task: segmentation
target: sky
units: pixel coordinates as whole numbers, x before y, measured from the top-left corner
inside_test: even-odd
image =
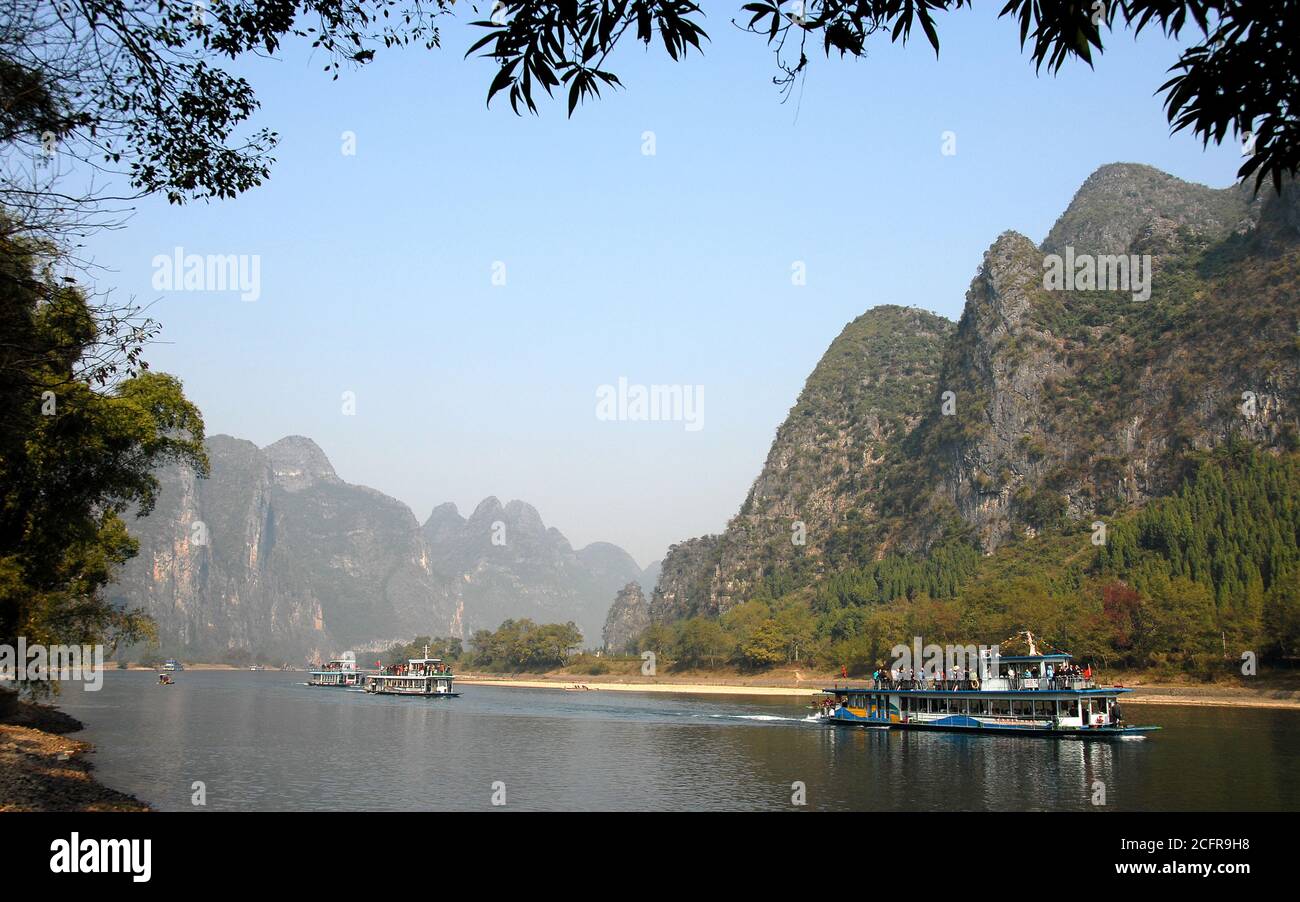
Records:
[[[94,235],[87,246],[97,288],[147,306],[164,331],[146,355],[153,369],[176,374],[204,414],[208,434],[228,433],[263,446],[292,433],[314,438],[346,481],[371,486],[408,504],[421,521],[441,502],[453,501],[466,516],[485,496],[528,501],[575,545],[613,541],[646,566],[679,540],[721,530],[740,506],[802,384],[843,325],[877,304],[912,304],[956,320],[984,250],[1008,228],[1040,242],[1087,175],[1106,162],[1140,162],[1215,188],[1231,184],[1241,160],[1236,145],[1205,149],[1190,133],[1170,134],[1157,90],[1178,50],[1158,33],[1114,35],[1094,71],[1080,62],[1041,77],[1018,45],[1016,25],[990,7],[941,15],[939,60],[922,40],[903,48],[878,39],[858,62],[813,56],[810,72],[785,104],[770,78],[777,72],[764,41],[731,25],[740,0],[707,4],[705,54],[674,64],[658,47],[622,46],[610,61],[625,86],[565,117],[564,101],[541,104],[541,116],[515,117],[503,95],[485,107],[492,63],[462,56],[475,36],[463,22],[444,20],[442,49],[380,51],[372,64],[333,81],[300,45],[242,67],[263,104],[253,124],[280,133],[270,181],[234,200],[178,206],[147,198],[123,229]],[[160,289],[155,257],[184,254],[256,256],[261,285],[255,301],[233,291]],[[622,379],[630,386],[675,386],[696,404],[676,419],[637,419],[637,409],[597,401]]]

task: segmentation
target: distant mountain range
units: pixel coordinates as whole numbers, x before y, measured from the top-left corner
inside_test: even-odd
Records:
[[[191,658],[218,660],[237,651],[290,659],[380,646],[420,634],[469,637],[475,629],[495,629],[506,618],[531,618],[539,622],[575,621],[592,647],[599,646],[606,613],[617,592],[631,581],[654,587],[658,563],[643,571],[623,548],[601,541],[576,550],[528,504],[488,497],[465,519],[452,504],[440,505],[422,526],[406,505],[377,491],[340,480],[323,451],[311,439],[292,435],[266,447],[218,434],[206,441],[212,472],[205,480],[174,467],[158,472],[162,487],[156,508],[148,517],[129,521],[141,551],[124,569],[110,593],[117,603],[145,609],[157,623],[162,651]]]

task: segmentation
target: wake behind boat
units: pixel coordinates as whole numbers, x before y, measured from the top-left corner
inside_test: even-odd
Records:
[[[924,673],[880,671],[867,687],[828,687],[823,722],[839,726],[861,726],[907,729],[1010,733],[1084,739],[1108,739],[1141,736],[1161,729],[1157,726],[1132,726],[1124,723],[1118,697],[1133,690],[1117,686],[1105,687],[1095,684],[1091,669],[1074,666],[1071,654],[1060,652],[1041,653],[1033,634],[1026,632],[1027,655],[980,655],[978,673],[963,673],[960,669],[928,676]]]

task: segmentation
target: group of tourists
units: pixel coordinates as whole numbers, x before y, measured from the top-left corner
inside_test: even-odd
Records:
[[[977,673],[973,669],[956,666],[934,670],[907,668],[888,668],[881,666],[872,673],[873,689],[961,691],[976,690],[980,685]],[[1013,689],[1032,688],[1055,690],[1078,688],[1079,681],[1090,683],[1094,674],[1090,665],[1081,666],[1070,662],[1055,665],[1049,662],[1045,665],[1043,677],[1026,667],[1022,672],[1010,667],[1003,672]]]
[[[1067,662],[1058,667],[1049,662],[1045,667],[1047,685],[1047,689],[1067,689],[1074,688],[1077,681],[1082,680],[1090,683],[1094,674],[1090,665],[1080,666],[1071,662]],[[1023,675],[1023,679],[1034,679],[1035,675],[1027,669]]]
[[[976,673],[968,668],[955,666],[947,669],[941,668],[928,675],[924,669],[904,668],[878,668],[872,675],[874,688],[883,689],[916,690],[925,689],[955,691],[978,689],[979,683]]]
[[[450,674],[452,669],[447,665],[441,664],[429,664],[419,665],[401,664],[396,666],[381,668],[381,674],[386,675],[419,677],[424,676]]]

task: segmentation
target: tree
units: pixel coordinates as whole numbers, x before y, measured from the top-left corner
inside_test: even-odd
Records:
[[[806,659],[809,647],[812,643],[816,624],[816,619],[810,610],[803,604],[796,602],[785,605],[777,612],[774,619],[785,645],[784,650],[786,660],[799,662],[802,654]]]
[[[730,648],[730,642],[719,621],[706,617],[698,616],[681,623],[675,647],[675,656],[679,664],[688,667],[699,667],[707,662],[708,668],[713,668],[717,660],[726,656]]]
[[[268,178],[278,136],[268,128],[244,133],[259,105],[252,84],[226,69],[248,55],[275,54],[292,39],[325,56],[324,70],[337,79],[343,67],[363,67],[382,49],[409,45],[440,46],[437,18],[453,10],[452,0],[9,0],[0,30],[0,142],[8,151],[0,178],[0,203],[15,211],[18,226],[93,210],[98,204],[158,192],[174,203],[236,196]],[[1190,129],[1205,142],[1240,138],[1247,153],[1239,175],[1279,181],[1300,163],[1300,67],[1294,35],[1300,32],[1300,0],[1116,0],[1107,4],[1071,0],[1006,0],[999,15],[1013,20],[1037,67],[1057,71],[1071,58],[1093,65],[1107,31],[1156,27],[1172,37],[1196,36],[1172,67],[1173,76],[1160,88],[1173,130]],[[606,62],[621,41],[658,43],[673,61],[704,48],[703,11],[686,0],[498,0],[466,55],[480,52],[498,64],[486,97],[505,91],[514,110],[537,112],[537,89],[565,92],[570,116],[580,101],[622,84]],[[820,44],[825,55],[864,57],[872,36],[906,44],[917,26],[938,54],[938,14],[973,6],[975,0],[759,0],[742,4],[743,28],[764,39],[776,56],[777,84],[787,91],[809,66],[809,44]],[[49,175],[49,161],[65,155],[88,166],[91,173],[125,177],[134,195],[94,183],[82,194],[70,197]]]
[[[657,655],[666,655],[673,647],[676,639],[674,630],[672,626],[659,622],[653,622],[637,639],[637,652],[643,652],[650,651]]]
[[[0,142],[23,151],[9,160],[19,166],[5,171],[0,201],[12,210],[25,210],[50,197],[75,205],[127,198],[92,187],[86,196],[68,197],[47,184],[31,184],[22,177],[28,162],[63,153],[90,166],[90,172],[124,175],[138,194],[161,192],[172,202],[232,197],[261,183],[268,175],[277,136],[266,128],[245,135],[242,131],[259,105],[251,84],[222,67],[247,55],[276,54],[285,38],[301,38],[326,57],[325,70],[337,75],[343,65],[361,65],[373,59],[376,48],[418,43],[437,47],[439,33],[430,20],[450,7],[448,0],[185,0],[6,0],[0,47]]]
[[[99,369],[92,358],[101,341],[100,324],[77,285],[52,278],[44,250],[20,239],[0,237],[0,313],[7,331],[0,352],[0,643],[14,645],[19,635],[40,644],[115,644],[149,637],[152,626],[139,611],[116,608],[101,593],[119,567],[139,549],[127,528],[127,515],[146,516],[152,509],[160,486],[152,470],[170,462],[207,474],[203,420],[174,377],[131,366],[124,371]],[[97,372],[105,382],[95,385]]]
[[[1175,39],[1188,30],[1200,38],[1170,68],[1176,74],[1161,86],[1168,118],[1175,132],[1189,127],[1202,141],[1221,143],[1229,133],[1241,138],[1249,154],[1238,175],[1257,175],[1257,185],[1270,176],[1279,191],[1283,173],[1295,173],[1300,162],[1300,50],[1294,38],[1300,31],[1300,3],[1295,0],[1119,0],[1097,3],[1074,0],[1006,0],[999,15],[1016,21],[1022,47],[1029,46],[1035,66],[1056,72],[1070,59],[1092,64],[1103,51],[1103,33],[1124,26],[1136,34],[1153,25]],[[684,56],[708,37],[697,20],[704,14],[696,4],[682,0],[572,0],[568,2],[508,1],[500,4],[492,20],[474,23],[489,30],[469,51],[484,50],[500,67],[488,91],[488,100],[507,88],[512,108],[536,112],[535,85],[547,92],[566,85],[569,114],[583,98],[599,96],[601,86],[620,87],[616,73],[604,67],[608,56],[627,33],[647,47],[657,38],[673,61]],[[869,39],[879,35],[905,45],[917,25],[937,55],[940,46],[936,14],[974,6],[972,0],[755,0],[740,7],[749,19],[740,26],[765,38],[776,57],[777,83],[786,92],[809,66],[809,44],[820,44],[825,55],[865,57]]]
[[[1277,581],[1270,589],[1265,598],[1263,614],[1265,634],[1269,637],[1270,649],[1277,657],[1300,658],[1300,569],[1292,571],[1284,578]]]
[[[776,621],[770,618],[760,622],[739,645],[737,651],[738,657],[742,665],[755,668],[769,667],[784,662],[786,658],[784,650],[786,644]]]

